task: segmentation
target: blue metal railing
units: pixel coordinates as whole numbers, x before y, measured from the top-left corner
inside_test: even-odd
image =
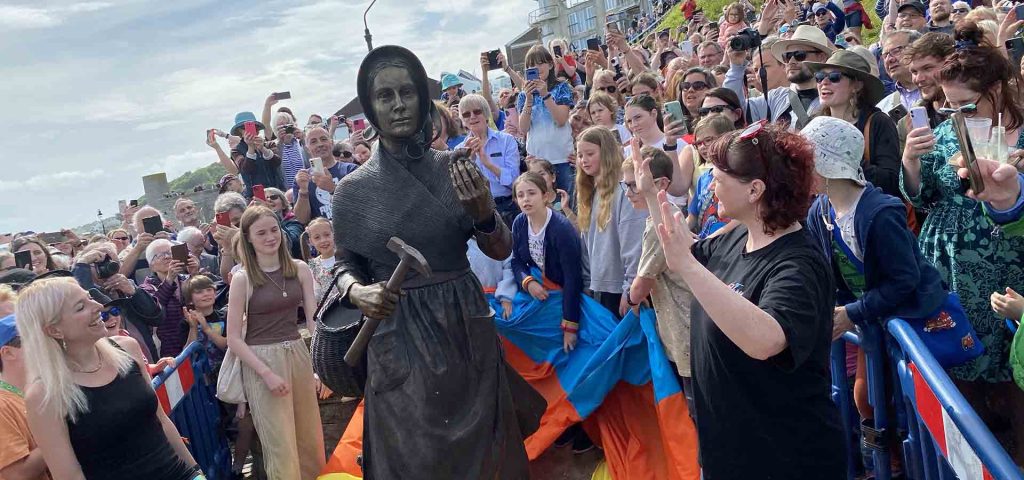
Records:
[[[189,344],[176,359],[175,368],[167,367],[153,379],[152,385],[155,390],[160,389],[179,368],[187,363],[191,366],[193,374],[193,383],[168,415],[177,428],[180,435],[187,440],[187,447],[209,480],[220,480],[230,478],[232,460],[228,443],[221,424],[220,405],[214,395],[216,388],[216,378],[207,357],[205,347],[201,342],[196,341]]]
[[[849,332],[833,344],[831,362],[833,373],[833,399],[840,408],[849,444],[849,478],[853,479],[857,473],[855,467],[861,457],[860,442],[856,440],[859,418],[853,405],[846,373],[845,346],[847,342],[859,345],[864,351],[867,362],[867,380],[869,401],[875,412],[874,427],[883,439],[872,451],[875,478],[879,480],[891,479],[889,439],[896,437],[888,429],[895,428],[902,443],[904,473],[908,479],[921,480],[945,479],[982,480],[982,468],[996,480],[1024,480],[1024,476],[909,325],[903,319],[893,319],[886,323],[886,331],[877,325],[860,329],[860,335]],[[953,447],[946,445],[949,434],[938,440],[920,413],[918,393],[921,381],[926,385],[945,414],[934,412],[941,424],[943,416],[949,418],[957,430],[953,436],[962,435],[963,443]],[[956,448],[957,459],[951,460],[941,449],[942,444],[949,451]],[[970,456],[975,454],[981,465],[971,465]],[[886,383],[887,375],[894,379]],[[958,477],[957,469],[965,474]],[[915,386],[915,374],[919,383]]]

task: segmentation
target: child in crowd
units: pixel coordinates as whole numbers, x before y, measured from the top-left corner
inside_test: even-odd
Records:
[[[467,253],[471,269],[480,282],[485,294],[493,295],[502,306],[501,316],[506,319],[510,318],[513,310],[512,302],[517,291],[516,284],[511,266],[511,257],[503,261],[492,259],[482,252],[474,236],[467,241],[468,248]]]
[[[652,295],[659,335],[667,355],[674,364],[693,416],[692,383],[690,369],[690,305],[693,299],[693,294],[680,275],[669,269],[655,229],[661,215],[657,194],[668,189],[673,175],[673,161],[664,151],[651,147],[644,147],[640,150],[641,158],[639,162],[632,157],[625,160],[622,165],[622,175],[627,197],[636,211],[649,211],[650,215],[646,220],[637,275],[628,292],[630,304],[639,304]]]
[[[604,91],[598,90],[591,93],[588,103],[588,108],[594,125],[601,126],[617,132],[620,142],[624,145],[628,143],[632,136],[629,130],[622,124],[616,122],[616,112],[618,112],[620,107],[613,96]]]
[[[629,308],[629,298],[625,295],[635,277],[641,251],[641,243],[647,212],[634,209],[626,198],[624,190],[616,184],[620,183],[623,158],[621,148],[609,129],[602,127],[591,127],[581,134],[578,145],[580,171],[577,177],[577,200],[579,227],[583,237],[588,258],[596,260],[590,265],[590,288],[596,300],[615,314],[623,316]]]
[[[303,251],[303,258],[307,260],[316,283],[314,291],[315,298],[319,301],[329,286],[332,278],[331,271],[335,263],[335,245],[331,221],[319,216],[309,223],[303,235],[305,238],[300,241]],[[310,258],[309,246],[315,247],[318,256]]]
[[[553,192],[558,195],[552,195],[553,200],[548,204],[552,209],[563,214],[575,225],[576,221],[575,213],[571,210],[569,194],[564,190],[556,189],[556,180],[557,176],[551,163],[543,159],[533,159],[528,164],[528,172],[536,173],[542,177],[547,184],[547,192]]]
[[[700,239],[707,238],[729,224],[730,220],[719,215],[719,202],[714,192],[713,183],[713,171],[707,162],[709,147],[719,136],[735,129],[733,122],[723,114],[713,114],[699,121],[694,130],[695,140],[693,145],[684,152],[684,157],[691,155],[696,172],[701,172],[695,184],[693,198],[688,207],[688,225],[690,230],[697,233]]]
[[[227,345],[225,320],[222,314],[214,308],[216,300],[216,288],[214,282],[206,275],[194,275],[183,282],[182,288],[183,314],[189,327],[189,331],[186,344],[196,340],[203,343],[207,352],[207,356],[212,372],[216,375],[223,360]]]
[[[734,2],[726,7],[717,41],[724,50],[728,50],[730,38],[749,26],[745,21],[746,13],[743,5],[739,2]]]

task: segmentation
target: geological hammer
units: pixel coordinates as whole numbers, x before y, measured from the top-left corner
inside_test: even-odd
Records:
[[[388,242],[387,248],[399,256],[400,262],[385,285],[387,291],[398,294],[402,285],[411,267],[425,277],[431,277],[432,269],[420,252],[397,237],[391,237]],[[367,318],[344,357],[345,362],[350,366],[354,367],[358,364],[366,350],[370,341],[381,321],[381,319]]]

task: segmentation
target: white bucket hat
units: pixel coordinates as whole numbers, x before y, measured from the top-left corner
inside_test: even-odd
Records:
[[[861,165],[864,153],[864,138],[861,132],[852,124],[846,121],[832,117],[824,116],[819,116],[814,118],[801,130],[801,134],[812,143],[815,149],[815,169],[818,174],[827,179],[847,179],[855,182],[862,186],[867,183]]]

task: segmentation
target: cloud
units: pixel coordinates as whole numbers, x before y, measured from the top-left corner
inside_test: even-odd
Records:
[[[81,2],[59,7],[46,8],[42,7],[11,5],[0,5],[0,27],[3,27],[16,30],[21,29],[34,29],[49,28],[61,25],[71,14],[94,12],[112,7],[113,3],[105,2]]]
[[[100,168],[87,171],[63,171],[37,175],[21,180],[0,180],[0,192],[29,191],[49,190],[73,184],[79,184],[83,181],[92,180],[102,177],[104,173]]]

